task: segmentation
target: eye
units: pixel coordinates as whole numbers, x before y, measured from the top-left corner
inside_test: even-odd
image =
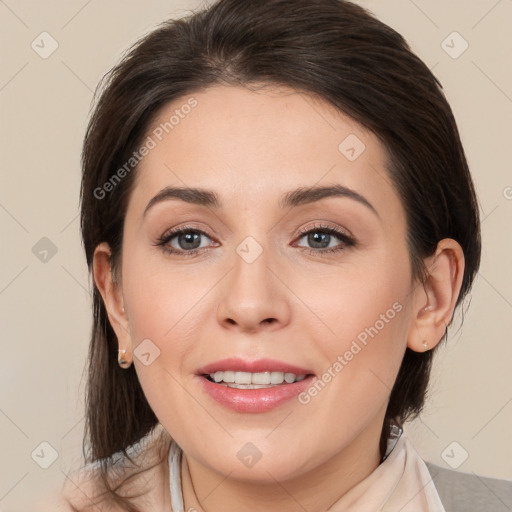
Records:
[[[340,251],[355,245],[355,241],[351,236],[339,229],[331,226],[320,225],[300,231],[301,235],[302,235],[299,240],[305,239],[306,243],[310,244],[310,247],[304,247],[304,249],[313,254],[330,253]],[[335,242],[337,238],[338,243]]]
[[[156,245],[162,248],[165,253],[181,256],[194,256],[200,252],[210,250],[215,244],[206,232],[191,226],[183,226],[165,232],[157,241]],[[297,246],[312,254],[316,255],[341,251],[349,247],[356,245],[355,239],[340,229],[331,226],[319,225],[308,229],[300,230],[301,236],[298,241],[305,239],[307,244],[311,247]]]
[[[200,251],[210,248],[212,244],[206,243],[205,242],[204,238],[212,239],[203,231],[189,226],[183,226],[183,227],[167,231],[158,241],[156,245],[161,246],[166,253],[173,254],[177,254],[185,256],[191,256],[196,254]]]

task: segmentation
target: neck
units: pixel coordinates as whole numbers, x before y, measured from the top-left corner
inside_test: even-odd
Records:
[[[382,423],[377,423],[364,430],[351,444],[312,470],[285,481],[268,483],[241,481],[231,476],[226,476],[214,471],[195,460],[183,454],[182,482],[185,510],[195,510],[199,512],[237,512],[247,507],[250,502],[252,512],[290,512],[300,509],[318,512],[327,510],[352,488],[374,471],[378,467],[381,457],[379,446]]]

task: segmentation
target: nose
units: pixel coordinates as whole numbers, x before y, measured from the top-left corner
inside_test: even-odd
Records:
[[[264,250],[254,261],[247,260],[237,252],[233,258],[233,267],[224,280],[220,292],[221,296],[217,310],[217,320],[224,328],[236,329],[242,332],[256,332],[260,330],[277,330],[288,324],[290,320],[290,299],[293,294],[285,283],[287,278],[282,274],[279,263],[269,257],[268,252]]]

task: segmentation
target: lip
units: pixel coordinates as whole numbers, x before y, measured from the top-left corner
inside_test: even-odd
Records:
[[[250,361],[239,358],[226,358],[207,365],[197,370],[196,374],[201,375],[214,373],[218,371],[238,371],[256,373],[268,371],[273,372],[293,373],[296,375],[303,375],[314,374],[311,370],[303,368],[280,361],[271,359],[259,359],[254,361]]]
[[[242,389],[232,388],[209,381],[205,376],[195,376],[199,380],[203,390],[207,395],[221,405],[234,411],[240,413],[261,413],[269,411],[278,407],[291,400],[309,387],[315,377],[312,375],[307,376],[304,380],[290,384],[283,384],[268,388],[256,389]]]
[[[254,361],[249,361],[238,358],[230,358],[214,362],[199,369],[196,376],[203,391],[211,398],[221,405],[239,413],[261,413],[273,410],[291,400],[308,388],[316,377],[311,370],[306,369],[280,361],[269,359],[261,359]],[[308,375],[302,381],[289,384],[283,384],[268,388],[254,389],[243,389],[231,388],[208,380],[204,375],[227,370],[255,373],[266,371],[271,371],[287,373],[293,373],[297,375]]]

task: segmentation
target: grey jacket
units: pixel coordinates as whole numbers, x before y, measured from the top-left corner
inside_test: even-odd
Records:
[[[465,473],[441,467],[425,461],[446,512],[512,512],[512,481],[479,476],[474,473]]]

